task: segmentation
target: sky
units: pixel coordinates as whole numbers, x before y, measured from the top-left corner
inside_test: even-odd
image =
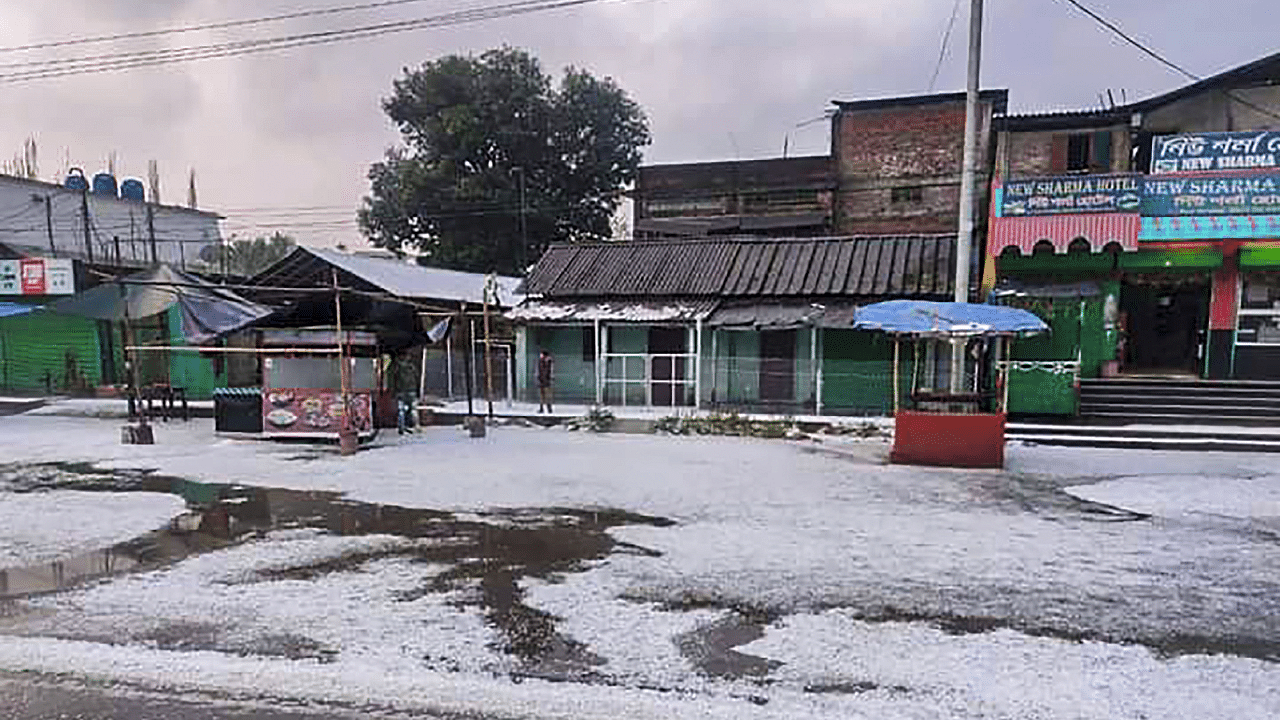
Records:
[[[145,177],[149,159],[159,162],[162,202],[186,203],[188,173],[194,168],[200,207],[225,214],[224,234],[249,237],[281,230],[310,245],[363,244],[353,217],[368,188],[367,169],[399,138],[380,108],[394,80],[406,69],[442,55],[476,53],[505,44],[527,48],[556,76],[569,64],[617,80],[647,111],[653,136],[645,162],[682,162],[778,156],[827,153],[829,140],[826,122],[802,123],[821,117],[831,101],[927,93],[955,0],[604,0],[534,15],[232,58],[17,83],[0,80],[0,160],[14,155],[29,136],[37,139],[42,179],[57,180],[68,165],[103,171],[114,152],[118,176]],[[983,53],[983,86],[1009,88],[1012,112],[1096,108],[1101,93],[1134,100],[1178,87],[1186,80],[1113,36],[1063,0],[1008,0],[987,3]],[[1173,61],[1206,76],[1276,51],[1271,0],[1165,0],[1082,0]],[[0,48],[93,35],[134,32],[353,4],[359,0],[60,0],[6,0],[0,19]],[[16,63],[266,37],[421,17],[503,0],[417,0],[389,7],[254,26],[22,52],[0,51],[0,76]],[[933,91],[962,91],[964,86],[968,3],[962,2]]]

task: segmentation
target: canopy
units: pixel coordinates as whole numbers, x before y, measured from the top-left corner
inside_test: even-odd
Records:
[[[888,333],[926,337],[961,337],[1034,334],[1046,331],[1048,326],[1035,315],[1022,309],[982,304],[904,300],[894,300],[869,305],[858,309],[854,323],[854,329],[874,330]]]
[[[188,342],[199,344],[245,326],[270,314],[270,308],[248,301],[231,291],[165,265],[111,281],[48,305],[46,309],[55,313],[115,321],[144,318],[165,312],[176,305],[180,309],[183,337]]]
[[[0,318],[26,314],[34,311],[40,309],[39,306],[25,305],[16,303],[0,302]]]

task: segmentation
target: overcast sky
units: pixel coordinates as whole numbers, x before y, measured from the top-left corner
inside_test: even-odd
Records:
[[[196,170],[200,206],[227,214],[224,232],[251,235],[281,228],[310,244],[360,243],[353,212],[367,188],[366,168],[398,139],[379,107],[401,69],[445,54],[479,52],[505,43],[530,49],[553,74],[569,63],[616,79],[648,112],[654,137],[647,162],[672,162],[778,156],[788,135],[791,154],[824,154],[828,148],[827,124],[795,125],[822,115],[831,100],[926,93],[954,0],[608,0],[595,5],[461,27],[435,29],[253,56],[15,84],[0,82],[0,157],[8,158],[32,134],[38,140],[42,178],[54,180],[69,160],[91,174],[106,167],[107,154],[116,151],[118,174],[145,177],[148,159],[160,162],[163,202],[185,203],[187,170]],[[1135,99],[1178,87],[1184,79],[1111,36],[1062,0],[987,0],[983,86],[1008,88],[1014,112],[1096,107],[1100,91]],[[1193,72],[1211,74],[1277,51],[1273,0],[1084,0],[1091,6]],[[328,5],[354,4],[356,0],[6,0],[0,14],[0,46],[266,15]],[[392,8],[237,29],[147,39],[125,44],[62,47],[35,53],[0,53],[0,64],[225,41],[418,17],[499,0],[425,0]],[[964,0],[935,91],[963,90],[968,1]]]

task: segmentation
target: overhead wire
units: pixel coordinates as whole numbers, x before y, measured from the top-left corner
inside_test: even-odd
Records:
[[[382,36],[388,34],[430,28],[455,26],[598,3],[607,0],[522,0],[514,2],[483,6],[413,19],[269,38],[238,41],[158,50],[12,64],[8,67],[32,67],[0,74],[0,82],[15,83],[70,76],[92,74],[219,58],[231,57]]]
[[[960,0],[954,0],[949,20],[941,40],[939,54],[928,87],[928,92],[932,93],[936,86],[936,82],[943,64],[949,44],[950,39],[958,16],[960,4]]]
[[[261,17],[208,22],[199,24],[151,30],[83,37],[39,42],[13,46],[0,47],[0,53],[12,53],[89,44],[96,44],[195,32],[243,27],[304,18],[378,9],[395,6],[422,3],[430,0],[384,0],[380,1],[351,5],[317,8]]]
[[[1115,23],[1107,19],[1078,0],[1058,0],[1067,3],[1086,15],[1121,39],[1157,61],[1167,67],[1195,82],[1203,81],[1203,77],[1170,60],[1141,42],[1122,29]],[[1280,113],[1256,104],[1232,90],[1223,91],[1229,98],[1242,105],[1274,119],[1280,119]]]

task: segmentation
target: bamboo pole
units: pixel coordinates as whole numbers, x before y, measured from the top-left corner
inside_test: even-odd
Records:
[[[343,413],[339,430],[340,453],[344,455],[353,454],[356,450],[355,444],[350,438],[353,431],[350,417],[351,413],[349,377],[345,348],[345,339],[343,334],[341,296],[336,269],[331,269],[334,294],[340,390],[342,399]]]
[[[486,398],[488,414],[490,418],[494,418],[492,365],[491,350],[490,315],[490,294],[489,279],[487,279],[483,294],[483,315]]]

